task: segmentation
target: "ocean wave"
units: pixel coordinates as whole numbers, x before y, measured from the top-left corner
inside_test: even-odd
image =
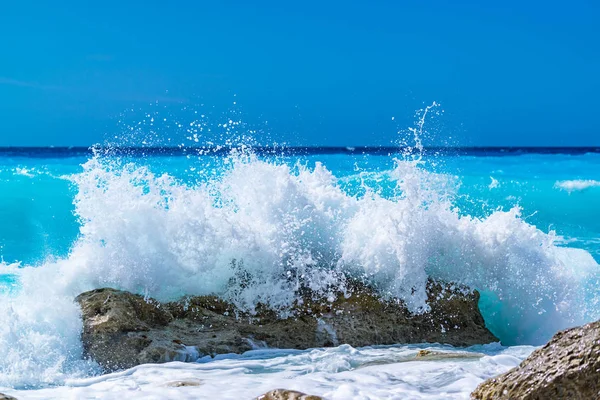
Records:
[[[416,162],[397,161],[389,176],[395,183],[394,195],[382,197],[375,186],[360,196],[351,196],[339,187],[339,179],[319,162],[310,167],[259,159],[251,154],[232,155],[219,171],[204,170],[195,184],[185,183],[169,175],[153,173],[148,167],[112,158],[93,157],[83,167],[83,172],[70,177],[78,189],[74,201],[81,232],[68,257],[39,266],[4,266],[3,270],[16,278],[18,290],[0,296],[0,385],[27,387],[64,382],[65,378],[89,374],[95,365],[82,359],[80,311],[72,299],[82,291],[108,286],[140,293],[165,301],[188,295],[216,294],[251,312],[259,304],[267,304],[284,315],[305,286],[326,297],[339,290],[346,291],[346,278],[360,279],[378,289],[382,297],[401,299],[414,313],[427,310],[425,286],[429,277],[466,284],[482,292],[481,308],[489,328],[506,343],[540,344],[560,329],[598,317],[597,308],[587,306],[597,301],[598,265],[585,250],[561,247],[554,232],[546,233],[522,220],[520,207],[478,218],[459,213],[453,200],[457,185],[454,177],[428,172]]]

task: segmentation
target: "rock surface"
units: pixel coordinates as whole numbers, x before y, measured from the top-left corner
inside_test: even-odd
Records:
[[[323,400],[323,398],[318,396],[310,395],[295,391],[281,389],[277,389],[269,392],[263,395],[259,396],[256,400]]]
[[[487,330],[477,305],[480,295],[454,286],[429,283],[429,297],[430,313],[412,315],[401,303],[381,300],[367,290],[357,291],[347,299],[342,294],[333,302],[306,301],[295,310],[296,314],[293,318],[279,319],[273,311],[264,310],[253,316],[242,313],[230,304],[211,296],[190,297],[177,302],[161,304],[152,299],[113,289],[99,289],[81,294],[76,300],[81,306],[84,326],[82,336],[85,353],[108,371],[126,368],[145,363],[159,363],[171,361],[195,361],[199,356],[227,353],[240,353],[259,347],[269,347],[302,349],[350,344],[355,347],[401,343],[439,342],[460,346],[487,343],[499,340]]]
[[[600,320],[593,323],[559,332],[543,347],[535,351],[517,367],[499,376],[483,382],[470,396],[474,399],[517,399],[521,400],[548,399],[564,399],[577,400],[600,399]]]
[[[432,351],[433,350],[421,350],[415,355],[414,361],[432,361],[452,359],[477,359],[481,358],[486,355],[482,353],[468,352],[464,351],[458,352]]]
[[[17,400],[17,399],[11,396],[0,393],[0,400]]]
[[[200,386],[202,385],[202,381],[193,379],[194,380],[176,381],[172,381],[165,384],[166,385],[163,386],[176,388],[181,387],[195,387]]]

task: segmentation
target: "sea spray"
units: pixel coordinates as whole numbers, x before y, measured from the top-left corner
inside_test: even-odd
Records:
[[[492,211],[478,218],[457,207],[456,191],[461,182],[451,175],[430,172],[424,158],[394,160],[392,170],[382,171],[379,179],[364,179],[366,174],[358,174],[362,191],[349,192],[343,180],[321,163],[289,163],[277,157],[260,157],[243,148],[212,163],[190,159],[188,173],[196,178],[185,180],[164,171],[149,159],[130,159],[99,152],[83,165],[83,171],[69,176],[75,190],[74,206],[81,233],[72,245],[69,256],[37,265],[3,265],[3,273],[11,274],[14,284],[0,296],[0,386],[27,387],[64,383],[66,378],[94,373],[94,364],[82,360],[80,316],[73,298],[84,290],[108,286],[140,293],[163,300],[175,299],[185,294],[216,294],[251,312],[260,303],[269,305],[284,317],[298,297],[300,289],[307,286],[320,296],[329,297],[334,291],[346,291],[346,278],[361,280],[377,289],[383,298],[402,300],[413,312],[426,312],[425,287],[428,277],[466,284],[482,292],[481,306],[489,328],[507,344],[517,343],[540,344],[557,330],[598,317],[598,265],[586,251],[558,246],[560,238],[553,232],[546,233],[523,220],[521,207]]]
[[[452,180],[426,171],[410,162],[398,161],[390,176],[397,182],[397,194],[386,199],[373,191],[363,196],[350,196],[340,188],[334,175],[318,162],[313,168],[261,160],[252,155],[235,156],[228,167],[218,177],[199,184],[185,184],[165,174],[155,175],[147,167],[130,164],[113,166],[110,159],[91,159],[84,167],[84,172],[74,177],[79,189],[75,201],[77,214],[81,221],[81,237],[73,247],[70,259],[79,263],[60,262],[60,275],[73,293],[93,287],[110,286],[151,295],[161,300],[172,300],[184,294],[217,294],[250,311],[261,302],[284,312],[297,298],[297,291],[304,285],[325,296],[332,290],[343,290],[344,276],[361,279],[378,288],[383,297],[402,299],[413,312],[425,311],[425,284],[428,276],[466,284],[497,296],[504,323],[511,327],[501,338],[508,342],[538,343],[560,327],[584,321],[587,311],[581,307],[586,281],[597,264],[583,251],[555,247],[555,233],[548,234],[522,221],[519,207],[506,211],[497,211],[482,219],[460,215],[446,187]],[[235,260],[248,278],[242,287],[230,287],[236,276]],[[549,320],[553,326],[540,333]]]
[[[411,162],[397,160],[390,177],[397,183],[396,194],[385,198],[377,194],[376,188],[362,196],[350,196],[339,187],[336,177],[319,163],[311,167],[257,159],[253,154],[234,155],[229,165],[215,177],[197,185],[184,184],[165,174],[155,175],[146,168],[130,164],[113,171],[110,160],[94,159],[84,166],[84,172],[74,178],[80,188],[76,198],[76,210],[82,222],[82,236],[73,249],[72,256],[90,260],[76,271],[62,271],[65,276],[74,272],[73,281],[90,281],[94,287],[105,285],[141,292],[166,300],[186,294],[216,293],[251,311],[260,302],[283,311],[295,301],[297,292],[302,285],[308,285],[317,293],[343,289],[345,276],[362,279],[378,288],[383,296],[401,299],[414,311],[426,310],[424,291],[427,276],[464,283],[497,297],[502,323],[508,326],[501,338],[506,342],[538,343],[560,327],[582,322],[591,311],[582,306],[591,289],[585,285],[596,272],[597,265],[585,251],[556,247],[554,232],[547,234],[522,221],[519,207],[506,211],[497,211],[482,219],[460,215],[453,202],[454,179],[443,175],[430,173]],[[242,263],[249,280],[242,289],[229,286],[235,276],[232,260]]]

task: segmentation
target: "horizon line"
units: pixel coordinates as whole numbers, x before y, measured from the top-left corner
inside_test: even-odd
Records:
[[[82,155],[89,155],[99,152],[110,155],[125,156],[145,156],[212,155],[216,156],[229,154],[232,150],[238,148],[234,146],[196,146],[192,147],[170,146],[106,146],[96,145],[94,146],[0,146],[0,156],[61,157],[68,157]],[[600,153],[600,146],[429,146],[422,149],[426,153],[437,153],[474,155],[561,154],[581,155],[589,153]],[[302,155],[355,154],[389,155],[404,152],[416,153],[420,151],[412,146],[245,146],[259,155],[280,155],[285,156]]]
[[[414,148],[417,146],[399,145],[299,145],[260,145],[256,146],[248,145],[233,146],[227,145],[199,146],[163,145],[152,146],[142,145],[140,146],[136,145],[132,146],[128,145],[123,146],[92,144],[94,145],[0,145],[0,149],[85,149],[90,150],[95,148],[106,149],[114,148],[117,149],[176,149],[180,150],[189,149],[203,149],[226,148],[232,149],[244,147],[248,148],[289,149],[317,148],[330,149],[346,149],[350,150],[357,149],[372,148],[401,149]],[[598,145],[493,145],[464,145],[452,146],[423,146],[424,149],[477,149],[481,148],[502,149],[528,149],[532,148],[545,149],[566,148],[564,149],[575,148],[600,149],[600,144]]]

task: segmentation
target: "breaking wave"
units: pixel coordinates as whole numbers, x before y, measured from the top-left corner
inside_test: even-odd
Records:
[[[384,195],[374,180],[362,181],[361,195],[347,193],[340,179],[320,163],[290,165],[275,159],[261,159],[247,151],[234,152],[217,170],[199,169],[197,180],[190,184],[168,174],[153,172],[150,167],[118,158],[95,156],[83,165],[83,172],[70,177],[77,189],[74,201],[76,214],[80,221],[80,233],[67,258],[47,262],[40,266],[4,265],[3,271],[13,279],[0,302],[0,386],[29,387],[62,382],[68,377],[83,376],[95,370],[93,364],[82,360],[80,313],[72,298],[83,291],[106,286],[133,291],[167,301],[188,294],[216,294],[250,311],[263,302],[285,314],[301,287],[310,287],[315,293],[327,297],[335,291],[346,290],[346,278],[358,279],[373,285],[383,297],[402,299],[414,313],[427,310],[425,287],[428,277],[466,284],[482,292],[481,307],[488,326],[506,344],[541,344],[559,329],[598,318],[598,265],[587,251],[559,246],[559,237],[553,232],[545,232],[523,221],[519,207],[477,218],[460,212],[454,201],[456,178],[426,171],[419,162],[396,160],[394,168],[384,174],[392,182],[393,191]]]

